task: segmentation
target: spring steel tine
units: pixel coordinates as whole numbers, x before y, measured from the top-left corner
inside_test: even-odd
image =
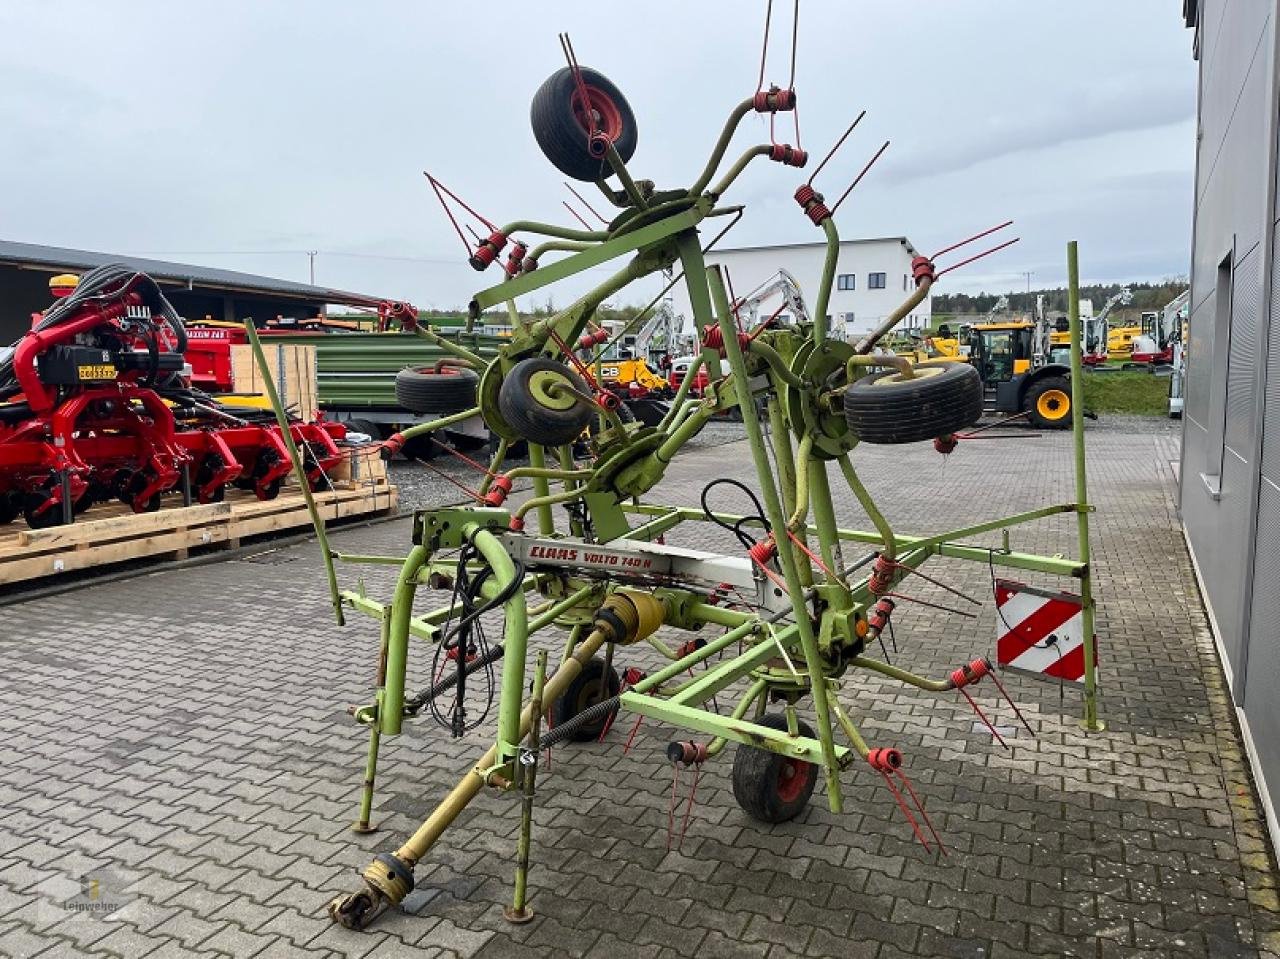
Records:
[[[831,208],[832,216],[835,213],[847,197],[889,147],[891,141],[887,140],[859,173],[845,191]]]
[[[1020,241],[1020,237],[1018,237],[964,260],[936,273],[936,277],[940,277],[954,270],[1006,248]]]
[[[585,206],[587,210],[606,226],[610,226],[609,221],[599,214],[576,190],[573,186],[566,181],[562,181],[564,185],[571,193],[576,198]]]
[[[805,183],[811,185],[816,177],[835,154],[852,132],[859,124],[866,115],[867,111],[864,108],[835,143]]]
[[[1030,724],[997,676],[994,667],[988,669],[988,673],[999,690],[1011,707],[1019,719],[1028,730],[1034,738],[1036,734]],[[989,659],[987,664],[990,666]]]
[[[981,606],[982,602],[922,572],[917,568],[895,561],[891,561],[896,568],[902,569],[931,583],[960,598],[964,599],[972,604]]]
[[[766,13],[760,67],[757,88],[757,93],[763,89],[768,45],[772,6],[772,0],[767,0],[766,7]]]
[[[592,228],[583,217],[579,215],[577,211],[566,201],[562,201],[563,205],[571,214],[586,230],[590,231]]]
[[[957,691],[963,696],[975,713],[988,729],[999,743],[1006,749],[1011,749],[995,727],[987,717],[978,704],[964,688],[960,687]]]
[[[976,240],[991,234],[1012,225],[1013,219],[976,234],[942,249],[932,255],[929,259],[934,260],[945,254],[968,244]]]

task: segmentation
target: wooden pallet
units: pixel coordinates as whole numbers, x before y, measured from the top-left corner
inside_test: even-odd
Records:
[[[121,504],[95,506],[85,517],[70,525],[41,530],[28,529],[20,519],[8,527],[0,527],[0,586],[143,558],[186,558],[193,550],[234,548],[251,537],[311,526],[311,521],[302,492],[295,487],[286,489],[274,500],[260,501],[250,492],[229,489],[224,503],[162,509],[156,513],[136,514]],[[398,503],[398,489],[387,482],[385,472],[367,469],[360,480],[336,480],[334,490],[314,494],[321,516],[328,522],[394,512]]]

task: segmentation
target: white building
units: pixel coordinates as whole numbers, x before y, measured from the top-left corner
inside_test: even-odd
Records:
[[[832,332],[837,336],[868,331],[900,305],[914,287],[911,277],[911,260],[918,253],[905,237],[842,240],[836,275],[827,312]],[[727,269],[736,296],[740,298],[773,278],[780,268],[789,271],[801,285],[805,303],[811,314],[815,309],[826,251],[826,243],[816,242],[715,250],[706,255],[707,262]],[[683,282],[673,288],[673,305],[676,315],[685,317],[684,330],[691,331],[692,313]],[[932,306],[927,296],[901,324],[905,329],[929,326]],[[762,307],[762,315],[768,316],[781,304],[776,296]]]

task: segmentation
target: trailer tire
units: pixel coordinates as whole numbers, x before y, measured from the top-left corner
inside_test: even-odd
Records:
[[[407,367],[397,372],[394,386],[397,405],[413,413],[426,413],[449,414],[460,412],[476,405],[477,389],[479,377],[472,369],[447,366],[439,369],[432,367]]]
[[[906,380],[898,370],[879,372],[856,381],[844,394],[845,417],[850,429],[862,442],[893,445],[931,440],[963,429],[977,422],[983,413],[983,386],[977,370],[967,363],[937,363],[917,368],[915,377]]]
[[[602,682],[605,676],[605,665],[603,660],[593,658],[587,662],[562,695],[552,704],[550,715],[553,729],[569,720],[591,706],[619,694],[621,687],[619,673],[611,666],[608,671],[607,680]],[[597,741],[605,727],[617,714],[617,705],[607,713],[580,726],[571,733],[570,740],[576,742]]]
[[[570,67],[562,67],[545,80],[536,92],[531,103],[530,116],[534,136],[545,157],[561,172],[572,179],[588,182],[601,181],[613,173],[606,158],[593,156],[589,150],[588,125],[583,122],[586,113],[579,111],[577,81]],[[596,119],[596,126],[612,143],[623,163],[630,160],[637,146],[637,129],[634,114],[626,99],[614,84],[599,72],[587,67],[580,67],[580,74]]]
[[[1072,424],[1071,389],[1069,381],[1066,377],[1049,376],[1035,382],[1028,388],[1023,404],[1028,413],[1028,419],[1036,427],[1042,429],[1069,429]]]
[[[732,770],[732,784],[735,799],[743,810],[753,818],[766,823],[779,823],[789,821],[799,815],[808,803],[819,779],[819,768],[817,764],[782,755],[760,748],[739,744],[736,749]],[[759,725],[783,731],[787,729],[786,716],[774,712],[758,720]],[[799,719],[798,728],[802,736],[814,738],[815,734],[808,724]]]
[[[583,401],[581,397],[563,393],[553,393],[549,388],[557,383],[568,385],[579,394],[590,395],[589,389],[578,374],[563,364],[542,355],[520,360],[501,382],[498,398],[499,411],[503,419],[524,439],[540,445],[556,447],[573,441],[586,429],[592,417],[594,407]]]

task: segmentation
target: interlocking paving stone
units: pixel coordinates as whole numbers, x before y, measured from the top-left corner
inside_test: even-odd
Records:
[[[1089,432],[1104,733],[1081,732],[1079,692],[1013,675],[1005,679],[1038,734],[1017,733],[1003,751],[956,695],[929,696],[873,675],[845,676],[839,695],[872,745],[896,745],[951,854],[937,859],[921,850],[877,775],[862,767],[845,772],[846,813],[831,815],[821,790],[796,822],[762,827],[737,809],[727,778],[733,746],[704,769],[682,850],[666,849],[671,770],[662,751],[675,732],[646,719],[629,754],[620,750],[632,723],[624,715],[605,742],[557,747],[540,773],[531,880],[532,924],[506,925],[518,817],[511,797],[482,795],[419,865],[412,900],[363,935],[331,926],[323,909],[376,850],[396,848],[492,737],[492,720],[462,741],[421,720],[382,746],[373,836],[351,834],[367,742],[344,708],[369,699],[379,638],[371,621],[333,626],[314,543],[276,549],[269,564],[247,558],[147,575],[20,603],[5,609],[0,686],[0,956],[402,956],[780,957],[1270,956],[1280,943],[1280,899],[1266,834],[1176,519],[1170,462],[1177,459],[1176,435],[1125,423]],[[963,445],[945,460],[925,446],[855,450],[854,461],[888,517],[903,532],[930,533],[1071,498],[1070,440],[1058,434]],[[990,650],[995,627],[987,565],[934,559],[927,572],[986,603],[976,622],[904,600],[895,615],[896,663],[935,676]],[[722,474],[754,482],[748,450],[742,442],[699,448],[677,459],[651,500],[694,505],[705,481]],[[46,885],[52,875],[77,887],[97,874],[119,911],[112,919],[71,917]],[[1016,550],[1074,553],[1074,517],[1064,514],[1013,531]],[[336,532],[335,548],[363,552],[403,551],[408,521]],[[668,535],[669,542],[736,553],[736,542],[715,527],[690,524]],[[983,682],[974,695],[1003,727],[1017,722]],[[370,594],[388,596],[395,570],[377,566],[363,572]],[[411,687],[430,681],[429,649],[413,645]],[[946,606],[956,599],[920,579],[901,591]],[[868,526],[851,495],[836,494],[841,524]],[[636,646],[618,651],[620,665],[658,666],[657,654]],[[422,608],[444,596],[421,591]],[[998,533],[975,540],[998,548]]]

